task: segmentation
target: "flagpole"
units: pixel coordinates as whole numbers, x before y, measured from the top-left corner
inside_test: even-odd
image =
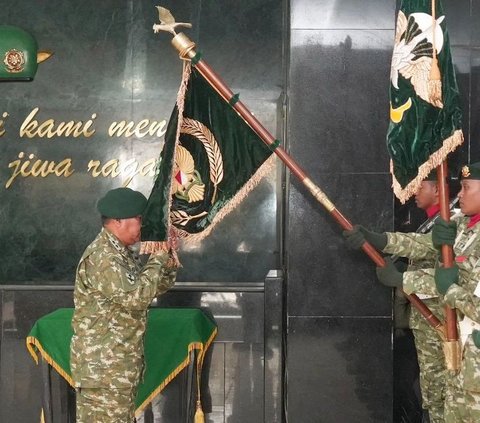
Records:
[[[461,348],[458,337],[456,313],[455,309],[445,306],[446,324],[446,340],[444,344],[445,351],[446,365],[449,370],[459,370],[461,359]],[[446,181],[447,173],[447,162],[446,158],[437,169],[437,182],[439,189],[439,194],[440,214],[441,218],[447,222],[451,221],[450,220],[449,193],[449,188]],[[454,266],[454,261],[453,248],[447,245],[443,245],[441,250],[443,266],[449,268]]]
[[[445,307],[446,339],[444,343],[444,351],[446,366],[448,370],[459,371],[461,362],[461,348],[458,335],[456,311],[447,305]],[[441,72],[438,64],[436,42],[436,0],[431,0],[432,32],[432,61],[428,83],[428,90],[430,102],[437,107],[443,108]],[[448,169],[446,158],[437,169],[437,182],[439,190],[440,215],[446,222],[450,222],[449,193],[449,188],[446,180]],[[442,245],[441,251],[443,265],[446,269],[454,266],[453,246]]]
[[[327,196],[308,176],[305,172],[287,152],[279,145],[279,141],[263,126],[222,80],[205,61],[201,58],[201,54],[195,51],[195,43],[188,38],[184,33],[175,33],[171,43],[177,49],[182,60],[190,60],[205,79],[243,119],[257,134],[262,140],[282,161],[310,192],[324,207],[344,230],[353,230],[353,225],[336,207]],[[418,310],[431,326],[444,338],[444,325],[415,294],[404,294],[410,303]],[[369,243],[365,242],[361,248],[378,267],[384,267],[386,263],[382,255]]]

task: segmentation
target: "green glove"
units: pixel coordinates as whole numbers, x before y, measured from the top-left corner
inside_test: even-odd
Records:
[[[439,217],[434,225],[432,229],[432,242],[435,248],[440,249],[442,245],[448,245],[453,246],[455,242],[456,235],[457,229],[457,224],[453,221],[447,222],[440,217]]]
[[[458,282],[459,274],[459,268],[455,263],[454,266],[450,268],[439,267],[438,264],[435,268],[435,272],[434,277],[437,290],[440,294],[445,295],[450,286]]]
[[[395,265],[390,258],[386,258],[385,261],[386,265],[383,267],[377,267],[376,272],[378,280],[384,285],[388,287],[396,287],[401,288],[403,285],[403,273],[398,270]]]
[[[476,347],[479,348],[480,348],[480,331],[478,330],[473,330],[472,333],[472,338]]]
[[[383,250],[387,243],[387,236],[385,233],[381,233],[373,232],[368,230],[364,227],[360,225],[355,225],[352,230],[348,231],[346,230],[342,233],[346,241],[346,243],[349,248],[359,250],[365,242],[368,242],[378,250]]]

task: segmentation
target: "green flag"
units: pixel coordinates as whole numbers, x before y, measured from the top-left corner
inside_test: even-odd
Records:
[[[238,204],[271,168],[273,161],[272,152],[236,112],[230,104],[213,89],[197,70],[186,64],[176,104],[165,135],[165,141],[157,176],[143,216],[142,237],[142,251],[149,252],[152,242],[167,241],[172,226],[178,236],[188,241],[201,239],[210,233],[213,228],[224,216],[235,208]]]
[[[390,99],[390,121],[387,137],[387,146],[391,159],[391,169],[394,193],[402,203],[416,193],[422,180],[435,168],[443,162],[448,154],[458,147],[463,141],[461,126],[462,115],[459,103],[460,99],[450,52],[449,39],[441,2],[437,0],[435,6],[435,16],[432,16],[432,0],[403,0],[398,14],[394,47],[391,68]],[[438,79],[439,95],[436,100],[432,94],[436,78],[433,72],[439,68],[440,72]],[[438,68],[435,63],[435,54],[438,61]]]

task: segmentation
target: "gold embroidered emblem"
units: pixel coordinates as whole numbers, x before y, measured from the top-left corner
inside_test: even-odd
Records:
[[[201,176],[195,168],[194,159],[188,150],[182,146],[178,144],[176,151],[174,175],[172,190],[177,198],[185,200],[190,203],[203,200],[204,196],[205,186],[202,182]]]
[[[11,49],[5,53],[4,62],[7,71],[11,73],[18,73],[24,70],[25,60],[24,53],[15,49]]]
[[[469,177],[471,175],[469,167],[466,165],[462,167],[462,176],[465,177]]]
[[[183,147],[178,144],[175,159],[177,168],[174,173],[174,178],[172,186],[172,193],[178,198],[186,200],[190,203],[196,201],[200,201],[204,199],[205,186],[200,178],[200,174],[194,168],[194,160],[190,153]],[[218,186],[224,176],[223,159],[220,148],[212,132],[202,123],[193,119],[188,118],[184,118],[180,132],[184,134],[189,134],[202,143],[208,158],[209,166],[209,177],[213,187],[213,193],[209,204],[214,204],[216,198]],[[170,214],[171,220],[174,225],[185,226],[191,219],[198,219],[208,214],[207,210],[195,215],[190,215],[184,211],[180,210],[172,210]]]
[[[438,55],[441,52],[444,44],[444,38],[443,31],[440,25],[446,17],[443,15],[434,19],[427,13],[412,13],[407,16],[401,11],[398,12],[394,48],[392,57],[390,78],[392,86],[398,90],[400,86],[399,84],[400,76],[410,82],[417,96],[436,107],[443,108],[443,103],[439,100],[433,100],[430,98],[428,86],[430,71],[432,67],[433,59],[433,41],[435,38],[435,48]],[[432,26],[432,18],[434,23]]]

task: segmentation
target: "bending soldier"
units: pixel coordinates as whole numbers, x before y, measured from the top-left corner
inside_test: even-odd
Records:
[[[72,324],[74,332],[71,344],[71,368],[77,394],[77,423],[133,422],[136,391],[143,369],[143,340],[145,332],[147,309],[153,299],[173,286],[176,275],[176,264],[167,253],[152,254],[143,268],[129,247],[140,241],[141,215],[148,201],[141,193],[127,188],[120,188],[109,191],[98,203],[97,208],[102,217],[103,228],[96,238],[86,249],[81,258],[77,268],[74,294],[75,310]]]

